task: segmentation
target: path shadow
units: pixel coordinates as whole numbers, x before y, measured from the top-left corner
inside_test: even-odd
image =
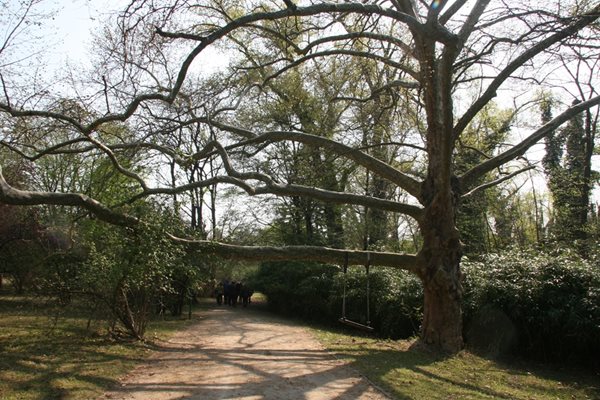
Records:
[[[150,363],[134,372],[126,383],[106,394],[103,398],[118,399],[141,399],[148,398],[206,400],[227,399],[340,399],[383,399],[388,398],[373,388],[353,370],[315,343],[307,348],[295,343],[299,338],[293,334],[300,329],[267,314],[258,316],[255,311],[220,307],[207,307],[201,311],[210,315],[183,336],[174,338],[167,343],[154,343],[155,352]],[[160,373],[169,369],[168,375]]]

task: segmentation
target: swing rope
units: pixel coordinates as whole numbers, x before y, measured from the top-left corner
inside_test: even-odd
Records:
[[[366,290],[366,301],[367,305],[366,314],[366,324],[369,328],[371,324],[370,317],[370,270],[371,254],[369,251],[367,254],[367,263],[365,264],[366,272],[367,287]]]
[[[343,267],[344,277],[343,291],[342,312],[342,319],[346,321],[346,299],[347,279],[348,258],[348,254],[349,253],[345,252],[345,258]]]
[[[369,281],[371,256],[370,252],[367,252],[367,262],[365,265],[366,271],[367,285],[366,292],[367,302],[366,319],[366,325],[350,320],[346,318],[346,308],[347,286],[348,253],[346,251],[345,253],[343,270],[344,272],[344,283],[343,287],[342,310],[342,316],[339,320],[340,322],[350,326],[370,332],[374,330],[371,326],[370,315],[370,285]]]

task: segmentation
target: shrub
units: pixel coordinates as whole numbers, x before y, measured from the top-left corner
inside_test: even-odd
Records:
[[[342,310],[343,286],[346,279],[346,318],[365,324],[367,320],[367,310],[366,293],[367,279],[364,269],[356,267],[349,268],[346,276],[335,266],[294,262],[262,263],[251,282],[254,288],[267,296],[269,305],[274,311],[315,321],[332,323],[340,318]],[[370,294],[369,298],[370,304],[369,310],[371,323],[380,335],[393,338],[406,338],[414,335],[417,331],[422,315],[422,291],[420,283],[415,276],[392,269],[378,268],[369,275]]]
[[[501,254],[491,254],[478,261],[463,260],[462,268],[465,274],[464,313],[465,338],[469,347],[492,356],[512,353],[546,361],[567,361],[592,365],[600,361],[600,268],[569,252],[546,253],[534,249],[526,251],[508,251]],[[254,287],[266,295],[272,308],[278,312],[315,321],[334,323],[341,315],[343,285],[346,278],[346,314],[348,318],[362,323],[366,322],[366,275],[363,268],[351,267],[345,277],[338,268],[333,266],[295,262],[262,263],[253,279]],[[389,268],[374,268],[370,275],[370,320],[378,335],[395,339],[411,337],[417,333],[422,316],[423,293],[421,281],[410,273]]]
[[[381,294],[381,300],[376,303],[377,328],[380,335],[394,339],[408,338],[418,334],[423,314],[423,289],[421,281],[414,275],[406,271],[399,271],[394,269],[384,268],[373,275],[382,281],[380,292]]]
[[[566,250],[555,254],[529,250],[488,255],[480,262],[463,261],[463,269],[466,274],[464,304],[465,334],[468,344],[490,353],[518,352],[526,356],[549,361],[568,361],[596,365],[600,359],[600,270],[597,265],[592,265]]]
[[[288,262],[269,262],[261,264],[255,275],[250,278],[250,286],[263,293],[267,296],[269,305],[274,311],[289,315],[316,320],[325,321],[329,318],[328,303],[333,284],[333,277],[336,272],[337,267],[312,263]]]

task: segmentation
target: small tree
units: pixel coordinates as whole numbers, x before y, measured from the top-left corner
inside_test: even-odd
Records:
[[[181,296],[189,296],[188,288],[195,286],[193,271],[186,274],[181,265],[184,254],[165,234],[159,222],[134,231],[127,228],[93,226],[88,232],[89,252],[84,265],[79,272],[78,289],[87,296],[102,302],[115,320],[130,335],[137,338],[143,338],[150,315],[167,307],[176,315],[181,315],[182,304],[176,302],[166,303],[166,297],[171,295],[179,300]]]

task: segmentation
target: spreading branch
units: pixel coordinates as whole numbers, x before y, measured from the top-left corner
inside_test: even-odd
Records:
[[[5,204],[25,206],[40,205],[51,205],[74,206],[84,208],[103,221],[116,225],[133,227],[140,223],[138,219],[134,217],[116,212],[99,202],[86,195],[77,193],[64,193],[42,192],[25,191],[14,188],[8,184],[3,175],[0,166],[0,202]]]
[[[250,196],[269,194],[273,194],[281,196],[302,196],[329,203],[361,205],[372,208],[401,213],[412,217],[417,220],[421,219],[423,211],[421,207],[365,195],[358,195],[351,193],[333,191],[296,184],[286,184],[277,182],[269,175],[258,172],[240,172],[234,168],[226,149],[218,141],[210,141],[196,156],[201,158],[215,151],[219,154],[228,176],[221,176],[172,188],[161,188],[147,189],[135,199],[155,194],[175,194],[196,188],[207,187],[217,183],[225,183],[232,184],[241,188]],[[247,181],[260,181],[264,186],[252,186]]]
[[[502,165],[523,155],[530,148],[561,125],[579,113],[600,104],[600,95],[599,95],[569,108],[534,132],[518,144],[512,147],[506,151],[472,168],[460,177],[461,187],[468,188],[478,179],[490,171]]]
[[[366,168],[384,178],[389,180],[397,185],[416,198],[420,199],[420,182],[396,169],[388,164],[359,150],[333,140],[319,136],[297,132],[274,131],[264,133],[246,141],[236,144],[236,146],[242,146],[260,143],[282,141],[288,140],[326,149],[351,160]]]
[[[391,267],[416,272],[418,267],[416,255],[383,252],[337,249],[315,246],[285,246],[281,247],[265,246],[244,246],[208,241],[187,239],[171,236],[175,242],[186,245],[203,253],[217,256],[228,259],[250,261],[284,261],[299,260],[342,265],[347,254],[349,265],[364,265],[369,261],[372,266],[380,266]]]

